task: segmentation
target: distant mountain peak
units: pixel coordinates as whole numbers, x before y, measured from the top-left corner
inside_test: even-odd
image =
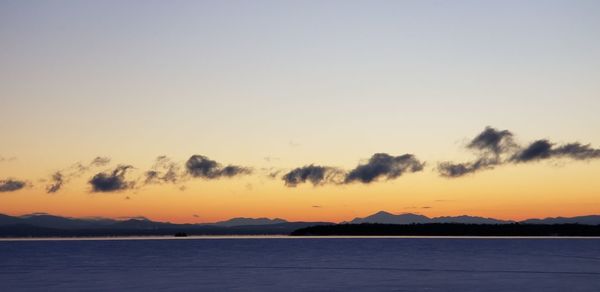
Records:
[[[223,226],[237,226],[260,225],[266,225],[282,223],[289,222],[280,218],[275,218],[271,219],[265,217],[257,218],[237,217],[222,221],[212,223],[212,225]]]
[[[354,224],[367,223],[397,224],[408,224],[431,223],[453,223],[476,224],[495,224],[510,223],[514,221],[507,221],[490,218],[464,215],[456,216],[446,216],[430,218],[424,215],[411,213],[394,214],[384,211],[380,211],[376,213],[363,218],[356,218],[348,223]]]
[[[374,216],[389,215],[395,215],[389,212],[385,211],[382,211],[384,210],[380,211],[370,216]]]
[[[404,224],[421,223],[425,223],[429,218],[423,215],[416,214],[410,213],[404,213],[396,215],[386,211],[381,211],[363,218],[356,218],[349,222],[354,224],[365,223],[373,223],[396,224]]]

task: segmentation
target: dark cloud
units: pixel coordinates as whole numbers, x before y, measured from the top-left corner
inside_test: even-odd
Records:
[[[497,159],[493,159],[481,158],[473,162],[458,163],[444,162],[438,164],[438,171],[442,176],[451,178],[463,176],[472,173],[485,169],[491,169],[501,162]]]
[[[64,182],[64,178],[63,175],[60,171],[56,171],[51,177],[51,182],[46,188],[46,192],[49,193],[54,193],[58,191],[62,186]]]
[[[226,166],[220,170],[220,175],[223,176],[227,177],[231,177],[243,174],[248,174],[251,172],[249,168],[242,167],[233,165],[229,165],[227,166]]]
[[[577,142],[573,143],[566,144],[556,148],[552,151],[553,155],[559,157],[566,157],[578,160],[583,160],[600,158],[600,149],[595,149],[590,146],[590,144],[586,144],[584,145]]]
[[[250,168],[233,165],[228,165],[223,167],[217,162],[208,158],[208,157],[200,155],[192,155],[188,160],[185,165],[188,174],[194,177],[209,179],[215,179],[223,177],[232,177],[245,174],[249,174],[253,171]]]
[[[179,167],[176,163],[171,161],[168,157],[164,156],[158,156],[156,161],[151,170],[147,171],[145,174],[145,184],[154,183],[177,183],[179,179]]]
[[[473,163],[459,163],[443,162],[438,164],[438,170],[441,176],[448,177],[459,177],[471,173],[476,172],[479,168],[474,167]]]
[[[309,165],[297,168],[294,169],[282,176],[282,180],[284,181],[286,186],[290,187],[294,187],[301,183],[309,182],[316,186],[331,182],[337,182],[340,175],[341,171],[335,168],[331,167],[323,166],[319,166],[311,164]]]
[[[220,176],[220,166],[216,161],[208,159],[207,157],[200,155],[192,155],[186,163],[186,168],[189,174],[195,177],[212,178],[216,178]]]
[[[413,154],[406,154],[399,156],[394,156],[384,153],[376,153],[370,158],[366,164],[359,165],[348,173],[345,178],[344,182],[347,183],[358,181],[364,183],[370,183],[380,178],[393,179],[398,177],[407,172],[418,172],[423,170],[424,164],[417,159]]]
[[[502,156],[518,149],[518,145],[514,142],[512,132],[505,130],[498,130],[492,127],[487,126],[483,131],[474,138],[467,144],[466,148],[477,151],[477,157],[474,161],[461,163],[443,162],[438,164],[438,170],[441,176],[452,178],[458,177],[486,169],[491,169],[502,163]]]
[[[584,145],[577,142],[555,147],[555,145],[547,140],[544,139],[535,141],[512,157],[512,161],[519,163],[555,158],[568,158],[578,160],[583,160],[600,158],[600,149],[594,149],[588,144]]]
[[[443,162],[438,164],[438,170],[441,176],[453,178],[476,172],[480,170],[491,169],[498,165],[531,162],[548,159],[561,158],[568,158],[578,160],[585,160],[589,159],[600,158],[600,149],[594,149],[588,144],[583,144],[576,142],[558,146],[546,139],[537,140],[524,147],[517,144],[513,141],[513,134],[507,130],[499,131],[490,127],[486,127],[486,129],[471,141],[466,148],[479,150],[478,156],[474,161],[461,163]]]
[[[286,186],[293,187],[302,183],[309,182],[316,186],[329,183],[340,184],[344,184],[356,182],[366,183],[370,183],[380,178],[393,179],[398,177],[405,173],[417,172],[422,171],[425,164],[421,162],[412,154],[407,154],[399,156],[394,156],[384,153],[376,153],[366,163],[360,165],[348,172],[333,167],[313,165],[313,164],[302,167],[296,168],[285,174],[282,178]]]
[[[130,181],[126,181],[125,175],[128,170],[134,167],[127,165],[121,165],[109,173],[99,173],[92,177],[89,182],[92,186],[92,192],[113,192],[128,189],[133,187],[134,182]]]
[[[441,176],[452,178],[459,177],[486,169],[491,169],[498,165],[504,163],[502,158],[520,147],[513,141],[513,133],[507,130],[498,130],[492,127],[487,126],[484,130],[469,142],[466,147],[467,149],[476,150],[477,157],[474,161],[461,163],[445,162],[439,163],[437,169]]]
[[[24,181],[22,181],[10,179],[6,179],[4,180],[0,180],[0,192],[11,192],[19,190],[25,187],[28,184]]]
[[[551,152],[552,144],[547,140],[538,140],[530,144],[528,147],[527,147],[518,152],[515,156],[511,159],[516,162],[525,162],[549,158],[552,154]]]
[[[506,130],[500,131],[488,126],[477,136],[467,145],[467,148],[478,150],[491,153],[497,156],[503,153],[507,152],[517,146],[513,141],[513,135],[510,131]]]

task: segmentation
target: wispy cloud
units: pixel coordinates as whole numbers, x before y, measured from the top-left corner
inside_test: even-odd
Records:
[[[177,183],[179,180],[181,175],[179,166],[175,162],[171,161],[168,157],[163,155],[156,158],[155,162],[151,169],[145,173],[145,177],[144,181],[146,184],[159,183]]]
[[[46,193],[55,193],[59,191],[62,187],[72,179],[80,176],[88,171],[93,168],[97,167],[101,167],[110,164],[111,159],[107,157],[102,157],[98,156],[89,163],[85,164],[78,162],[69,167],[65,169],[54,172],[50,177],[50,183],[46,187]]]
[[[46,192],[49,193],[54,193],[58,191],[62,186],[64,182],[64,178],[62,173],[57,171],[51,177],[51,182],[46,188]]]
[[[0,156],[0,162],[11,162],[16,160],[16,157],[8,157]]]

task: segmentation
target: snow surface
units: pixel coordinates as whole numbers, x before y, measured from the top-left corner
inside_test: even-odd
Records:
[[[180,240],[98,240],[0,241],[0,291],[121,291],[144,290],[196,291],[523,291],[600,291],[600,239],[456,238],[234,238],[204,239],[188,238]]]

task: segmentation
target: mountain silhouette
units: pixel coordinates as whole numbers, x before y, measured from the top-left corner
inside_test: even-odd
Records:
[[[521,223],[534,224],[573,224],[596,225],[600,225],[600,215],[590,215],[586,216],[566,217],[550,217],[542,219],[529,219],[521,221]]]
[[[210,225],[223,226],[243,226],[260,225],[264,225],[284,223],[288,222],[288,221],[278,218],[271,219],[267,218],[252,218],[238,217],[234,218],[224,221],[219,221]]]
[[[430,218],[426,216],[412,213],[394,214],[384,211],[380,211],[364,218],[356,218],[347,223],[353,224],[368,223],[393,224],[414,224],[437,223],[451,223],[474,224],[502,224],[511,223],[515,221],[498,220],[498,219],[470,216],[465,215],[452,217],[453,216],[447,216]]]
[[[183,233],[191,235],[262,235],[289,234],[296,230],[313,226],[330,226],[336,224],[329,222],[291,222],[278,218],[249,218],[239,217],[213,223],[181,224],[154,221],[141,217],[133,217],[119,220],[104,218],[74,218],[64,217],[43,213],[35,213],[21,216],[12,216],[0,214],[0,237],[79,236],[117,236],[140,235],[172,235],[178,233]],[[409,213],[397,214],[381,211],[363,218],[356,218],[343,224],[352,224],[373,226],[378,224],[399,225],[424,224],[487,225],[507,225],[513,223],[532,225],[572,224],[589,225],[600,225],[600,215],[594,215],[571,217],[553,217],[541,219],[529,219],[518,222],[498,219],[464,215],[460,216],[444,216],[431,218],[423,215]],[[381,228],[376,226],[368,228]]]
[[[57,216],[43,213],[36,213],[20,216],[12,216],[0,214],[0,237],[39,237],[48,236],[52,237],[59,236],[122,236],[145,235],[173,235],[179,233],[184,233],[190,235],[286,235],[297,229],[317,225],[329,225],[334,223],[326,222],[290,222],[277,218],[273,219],[265,218],[233,218],[229,220],[214,223],[184,224],[179,224],[167,222],[157,222],[141,217],[133,217],[120,220],[101,218],[73,218]]]

